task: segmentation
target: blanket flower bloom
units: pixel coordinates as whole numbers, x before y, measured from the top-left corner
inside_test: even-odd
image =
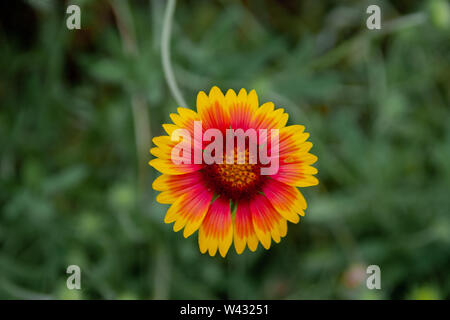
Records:
[[[183,235],[187,238],[198,230],[198,239],[200,251],[214,256],[218,252],[224,258],[233,242],[237,253],[241,254],[247,245],[251,251],[255,251],[260,242],[264,248],[270,249],[272,239],[277,243],[287,234],[287,221],[297,223],[307,207],[306,201],[297,187],[306,187],[319,184],[314,175],[318,172],[312,165],[318,158],[309,152],[313,144],[307,140],[309,136],[302,125],[286,126],[288,115],[282,108],[276,109],[271,101],[259,106],[257,93],[253,90],[248,93],[242,88],[238,95],[231,89],[224,95],[219,88],[213,87],[208,96],[201,90],[197,97],[197,111],[185,108],[178,108],[176,113],[169,115],[174,124],[162,124],[168,135],[152,138],[156,147],[149,150],[156,158],[148,163],[162,173],[153,183],[153,188],[160,192],[156,199],[159,203],[171,205],[165,216],[164,223],[174,223],[173,228],[176,233],[184,228]],[[207,137],[208,129],[213,129],[214,143],[216,147],[228,147],[228,142],[217,138],[222,134],[227,134],[230,129],[257,132],[255,136],[249,135],[245,138],[249,145],[254,142],[258,151],[265,149],[267,154],[271,153],[271,160],[276,163],[276,169],[264,174],[262,169],[267,169],[269,163],[253,153],[250,147],[238,143],[236,148],[232,140],[231,151],[227,148],[226,154],[218,151],[211,151],[211,136]],[[174,148],[182,143],[184,147],[182,152],[184,159],[193,161],[173,161]],[[208,153],[221,161],[194,161]],[[276,140],[270,139],[264,134],[264,130],[276,133]],[[199,139],[198,130],[206,132]],[[180,139],[180,134],[174,135],[181,129],[184,134]],[[195,137],[191,141],[185,134]]]

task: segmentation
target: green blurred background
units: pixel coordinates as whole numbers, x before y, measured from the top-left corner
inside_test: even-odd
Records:
[[[161,35],[166,1],[11,1],[2,1],[0,19],[0,299],[191,299],[204,298],[261,299],[450,299],[450,12],[448,0],[356,1],[267,1],[178,1],[172,25],[171,58],[177,83],[189,107],[194,107],[197,92],[217,85],[223,89],[256,89],[261,101],[271,101],[290,112],[289,124],[304,124],[311,134],[312,152],[318,156],[319,186],[302,189],[309,205],[305,218],[297,225],[289,224],[287,237],[271,249],[237,255],[232,247],[226,259],[200,254],[196,234],[187,239],[162,222],[168,206],[156,203],[151,181],[158,175],[148,164],[152,137],[163,134],[161,126],[178,107],[167,86],[161,62]],[[369,31],[366,27],[366,7],[377,3],[382,9],[382,30]],[[66,289],[66,266],[74,264],[82,267],[81,290]],[[70,3],[81,6],[81,30],[66,29],[66,8]],[[373,264],[381,266],[381,290],[366,289],[366,266]]]

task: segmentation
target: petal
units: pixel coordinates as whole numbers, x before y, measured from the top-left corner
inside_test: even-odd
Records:
[[[230,123],[230,115],[228,110],[226,107],[225,98],[223,94],[218,87],[214,86],[211,90],[208,97],[207,97],[205,93],[201,91],[197,97],[197,107],[198,113],[202,121],[202,125],[204,130],[210,129],[211,128],[218,129],[224,132],[229,127]]]
[[[300,163],[306,166],[313,164],[317,161],[317,156],[314,155],[309,153],[303,153],[299,152],[301,153],[295,153],[283,159],[282,159],[284,163]],[[309,144],[304,147],[309,148]]]
[[[199,230],[199,241],[200,251],[204,254],[207,250],[211,256],[214,256],[218,248],[222,257],[225,257],[233,240],[233,232],[230,208],[229,200],[219,197],[211,205],[203,221]]]
[[[164,174],[158,177],[153,181],[152,188],[157,191],[164,191],[170,188],[168,183],[171,177],[174,177],[171,175]]]
[[[179,141],[175,141],[169,136],[160,136],[152,138],[152,141],[157,147],[151,149],[150,153],[158,159],[151,160],[149,164],[159,171],[163,173],[177,175],[186,173],[196,171],[202,168],[202,164],[194,164],[194,143],[188,140],[184,141],[181,136]],[[180,147],[180,160],[187,159],[189,163],[182,163],[180,164],[172,161],[172,151],[175,146]]]
[[[172,159],[172,152],[174,147],[178,147],[178,151],[176,150],[174,151],[178,152],[178,157],[175,158],[175,160],[186,162],[190,164],[194,164],[194,153],[193,144],[189,141],[172,141],[169,139],[165,144],[160,142],[163,140],[159,140],[160,146],[150,149],[150,153],[156,157],[161,159],[170,160]],[[169,138],[165,136],[163,137],[156,137],[159,138]],[[199,147],[199,152],[202,152]]]
[[[173,160],[167,159],[162,159],[159,158],[149,161],[149,165],[153,167],[157,170],[164,174],[179,175],[197,171],[201,169],[203,165],[189,164],[176,164],[171,161]]]
[[[162,193],[158,195],[156,200],[161,203],[173,203],[177,199],[182,196],[188,191],[192,190],[196,190],[199,186],[197,185],[203,186],[204,181],[202,174],[198,171],[194,172],[180,175],[172,175],[164,174],[155,179],[152,186],[156,191],[162,191]],[[166,202],[171,200],[172,198],[173,202]]]
[[[177,129],[181,128],[174,124],[163,124],[162,126],[168,135],[169,136],[171,136],[174,130],[175,131]]]
[[[317,173],[317,169],[313,168],[305,163],[299,162],[297,163],[280,163],[278,172],[274,175],[270,176],[274,179],[280,182],[293,186],[300,187],[304,187],[313,186],[318,184],[318,179],[311,175]]]
[[[257,248],[259,242],[254,229],[250,210],[248,202],[244,201],[238,202],[234,222],[234,243],[235,249],[238,254],[241,254],[245,248],[246,243],[251,251],[255,251]]]
[[[166,223],[176,222],[173,227],[175,233],[184,228],[183,234],[186,239],[199,228],[207,212],[211,202],[213,194],[203,186],[197,183],[196,187],[188,190],[173,203],[167,212],[164,221]]]
[[[312,143],[308,142],[304,142],[309,138],[309,133],[304,133],[304,126],[298,125],[291,126],[280,128],[279,135],[279,154],[281,158],[289,156],[295,153],[307,153],[312,146]]]
[[[251,127],[255,129],[280,129],[286,125],[288,118],[288,114],[284,113],[284,109],[280,108],[281,109],[274,110],[274,105],[272,102],[267,102],[260,106],[256,111],[251,122]]]
[[[290,186],[273,179],[271,179],[263,186],[263,193],[269,200],[272,205],[284,218],[293,223],[298,223],[299,219],[299,214],[303,216],[304,214],[304,209],[306,209],[306,201],[302,195],[296,187]]]
[[[174,195],[174,194],[169,191],[163,191],[156,196],[156,200],[158,203],[165,204],[171,204],[175,202],[179,198],[175,196]]]
[[[170,117],[174,124],[179,128],[186,129],[190,132],[192,138],[194,135],[194,123],[195,121],[199,121],[201,120],[199,115],[194,111],[190,109],[186,108],[179,107],[177,110],[178,114],[174,113],[170,114]]]
[[[267,198],[263,195],[260,194],[250,201],[250,208],[252,216],[253,225],[257,236],[264,248],[269,249],[271,244],[271,240],[272,238],[275,242],[279,242],[281,237],[280,230],[280,224],[282,224],[285,219],[275,210]]]
[[[250,126],[253,116],[258,107],[258,98],[254,89],[247,95],[245,89],[241,89],[238,97],[233,90],[228,90],[228,91],[225,97],[227,107],[230,113],[230,125],[232,129],[239,129],[247,130]]]

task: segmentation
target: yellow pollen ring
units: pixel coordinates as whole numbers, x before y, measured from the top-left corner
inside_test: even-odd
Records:
[[[242,152],[234,152],[234,163],[232,164],[225,163],[221,164],[214,164],[220,182],[225,184],[234,188],[241,189],[246,187],[254,183],[258,178],[258,176],[255,172],[255,168],[256,164],[249,164],[249,153],[246,149],[245,154],[241,151]],[[237,163],[239,158],[241,163],[243,159],[244,164]]]

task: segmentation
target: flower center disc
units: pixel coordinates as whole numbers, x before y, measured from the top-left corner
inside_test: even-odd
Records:
[[[244,152],[238,152],[234,151],[234,160],[233,164],[228,164],[225,157],[222,164],[216,164],[206,165],[204,170],[206,179],[210,181],[216,193],[225,195],[232,199],[237,200],[243,196],[248,196],[258,191],[262,180],[260,173],[260,165],[257,163],[250,163],[248,150]],[[237,163],[239,159],[241,163]]]

